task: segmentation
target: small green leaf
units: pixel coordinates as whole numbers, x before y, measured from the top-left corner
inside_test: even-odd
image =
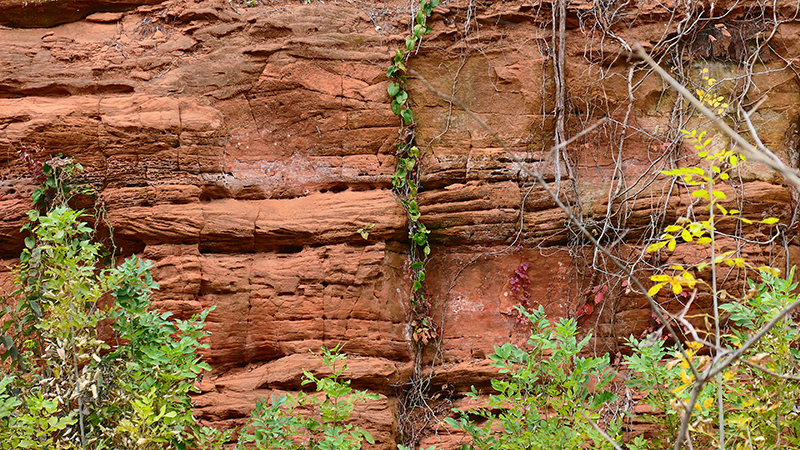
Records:
[[[401,113],[401,115],[403,119],[406,126],[411,125],[413,122],[413,114],[410,108],[405,108]]]
[[[400,91],[400,84],[395,82],[394,82],[389,85],[387,89],[388,93],[391,97],[395,97]]]

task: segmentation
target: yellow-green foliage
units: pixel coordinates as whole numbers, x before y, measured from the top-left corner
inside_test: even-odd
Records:
[[[723,190],[715,189],[719,181],[730,181],[730,171],[736,168],[740,162],[745,160],[745,156],[729,149],[712,149],[712,139],[707,136],[707,131],[692,130],[680,130],[689,143],[698,151],[697,155],[700,159],[700,165],[663,171],[660,173],[680,178],[685,185],[689,187],[691,197],[707,201],[708,220],[692,220],[687,217],[681,217],[675,224],[667,226],[659,241],[648,246],[647,251],[652,253],[664,247],[670,251],[674,251],[680,239],[687,243],[703,246],[715,245],[714,234],[716,230],[716,222],[726,219],[735,219],[747,224],[753,224],[752,220],[742,217],[739,210],[725,208],[720,202],[728,199]],[[698,279],[686,268],[680,265],[672,265],[668,267],[680,274],[671,276],[664,274],[652,275],[651,280],[657,283],[647,292],[651,296],[655,295],[668,283],[676,295],[681,293],[685,287],[693,290],[698,282],[705,283]],[[696,89],[696,94],[701,101],[716,109],[717,114],[723,114],[729,106],[723,96],[714,94],[713,90],[717,80],[708,77],[708,69],[703,69],[702,78],[708,86],[708,90]],[[731,251],[716,255],[711,264],[724,264],[731,266],[755,268],[777,274],[775,269],[765,266],[755,267]],[[759,222],[769,225],[777,224],[778,218],[766,218]],[[693,267],[699,271],[707,268],[708,262],[700,262]]]

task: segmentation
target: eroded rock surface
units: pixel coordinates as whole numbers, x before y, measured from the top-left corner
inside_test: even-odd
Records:
[[[409,1],[263,1],[254,6],[221,0],[178,0],[159,2],[0,2],[0,255],[4,267],[13,264],[23,245],[22,227],[35,183],[17,151],[29,151],[38,161],[63,152],[87,168],[82,176],[97,187],[121,254],[136,253],[155,261],[156,305],[183,318],[216,304],[209,318],[210,347],[204,355],[215,369],[202,383],[196,411],[204,419],[227,427],[242,423],[258,397],[299,390],[303,369],[322,369],[308,351],[345,342],[354,386],[379,392],[381,398],[358,409],[354,418],[377,438],[376,448],[396,448],[400,399],[416,363],[408,326],[410,290],[406,215],[391,191],[400,121],[390,111],[385,72],[410,23]],[[680,4],[640,2],[634,20],[605,22],[616,38],[601,34],[599,2],[570,2],[567,24],[566,79],[570,136],[605,116],[604,124],[557,155],[550,153],[556,119],[549,6],[509,0],[475,7],[474,2],[450,1],[437,8],[430,22],[433,29],[409,63],[443,93],[455,95],[492,127],[529,169],[538,170],[591,231],[624,260],[643,270],[667,260],[643,253],[643,246],[690,207],[692,197],[656,173],[675,164],[693,164],[693,148],[665,140],[676,95],[659,80],[638,70],[630,74],[620,42],[639,42],[663,52],[662,38],[677,31],[671,8],[686,16]],[[619,353],[627,336],[639,336],[654,324],[644,297],[628,290],[609,261],[595,253],[553,201],[480,125],[412,78],[409,83],[418,143],[425,151],[419,207],[434,244],[425,291],[442,339],[440,354],[429,348],[421,362],[434,364],[431,395],[464,406],[463,394],[473,385],[487,389],[493,372],[484,359],[494,345],[525,340],[511,313],[516,302],[509,280],[521,263],[528,266],[530,302],[556,317],[575,317],[579,307],[592,303],[592,313],[579,318],[583,331],[593,333],[592,351]],[[769,51],[756,63],[744,101],[751,105],[766,91],[770,96],[753,117],[763,143],[796,167],[800,88],[787,63],[800,55],[795,19],[777,26]],[[746,162],[737,173],[733,188],[723,188],[730,202],[750,218],[780,217],[787,226],[794,216],[794,194],[775,173]],[[737,231],[772,245],[741,249],[751,260],[781,264],[797,252],[790,229],[783,240],[769,227],[748,225]],[[706,58],[717,77],[745,81],[738,62],[724,61],[741,44],[720,36],[686,47]],[[454,446],[455,438],[435,427],[423,432],[426,445]],[[732,20],[746,18],[752,2],[730,2]],[[671,260],[688,264],[703,255],[682,249]],[[598,305],[587,290],[605,285],[609,292]],[[777,2],[778,15],[792,18],[794,3]],[[710,302],[700,297],[692,312],[705,312]],[[7,294],[12,279],[6,268],[0,279]],[[357,231],[372,224],[366,241]],[[737,232],[732,224],[720,227],[723,232]]]

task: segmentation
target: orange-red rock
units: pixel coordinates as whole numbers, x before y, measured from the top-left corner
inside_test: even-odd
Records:
[[[400,122],[390,111],[385,70],[409,27],[408,2],[262,0],[253,8],[245,2],[223,0],[0,2],[0,254],[4,267],[13,264],[23,245],[22,225],[36,184],[17,151],[28,149],[38,161],[63,152],[85,166],[84,177],[97,188],[121,255],[136,253],[155,261],[156,306],[184,318],[216,305],[208,320],[210,348],[203,355],[214,367],[197,398],[199,416],[223,426],[241,425],[259,396],[300,390],[301,369],[321,369],[308,351],[345,342],[354,385],[381,393],[381,399],[356,409],[355,420],[374,433],[380,448],[396,448],[398,404],[416,362],[408,328],[410,291],[406,213],[391,192]],[[417,144],[424,149],[419,206],[434,248],[425,289],[441,338],[441,354],[428,349],[422,363],[434,362],[432,388],[457,404],[471,384],[486,388],[493,372],[484,359],[496,344],[525,340],[525,330],[514,324],[509,279],[522,261],[529,265],[531,304],[544,306],[551,317],[571,317],[591,299],[585,290],[606,285],[610,291],[580,323],[583,332],[593,332],[592,351],[624,352],[624,339],[653,325],[647,303],[628,287],[608,259],[595,253],[541,186],[532,188],[531,170],[538,170],[593,234],[646,279],[655,264],[668,262],[667,256],[643,254],[643,246],[659,236],[661,227],[688,213],[689,193],[657,172],[678,165],[696,164],[691,147],[665,142],[675,94],[653,75],[635,69],[632,105],[627,86],[628,66],[621,40],[664,52],[657,42],[687,13],[678,2],[637,2],[627,20],[607,23],[617,38],[602,37],[593,18],[598,2],[569,2],[566,46],[567,128],[570,137],[604,116],[607,122],[557,155],[552,153],[555,95],[548,3],[513,2],[450,2],[437,8],[429,23],[433,29],[408,63],[441,91],[458,97],[484,119],[524,163],[520,168],[489,132],[411,77],[408,86],[415,115]],[[784,60],[763,55],[744,100],[752,104],[766,91],[770,97],[752,117],[764,143],[789,164],[797,167],[800,90]],[[733,175],[735,188],[720,187],[746,218],[778,217],[791,224],[798,195],[775,173],[747,162]],[[772,246],[741,250],[750,259],[784,265],[786,249],[797,256],[794,229],[786,229],[786,247],[771,227],[747,225],[740,230]],[[798,56],[797,21],[787,21],[779,26],[769,45],[789,62]],[[728,41],[700,48],[719,78],[739,76],[739,64],[718,59]],[[420,442],[448,447],[459,441],[435,425]],[[716,2],[734,18],[744,18],[752,2]],[[688,263],[704,255],[681,247],[669,262]],[[778,14],[788,18],[796,14],[794,2],[777,2]],[[0,271],[1,292],[10,292],[11,273]],[[737,229],[734,221],[719,226],[726,233]],[[701,297],[695,306],[701,313],[709,304]],[[687,73],[700,69],[687,63]]]

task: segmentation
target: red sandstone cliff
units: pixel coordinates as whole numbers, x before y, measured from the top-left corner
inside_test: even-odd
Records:
[[[303,368],[321,368],[309,351],[344,341],[355,386],[379,392],[382,398],[357,411],[356,419],[375,436],[380,448],[393,448],[398,437],[399,400],[412,373],[414,354],[407,327],[409,288],[405,214],[390,190],[399,122],[388,106],[386,67],[409,26],[412,2],[345,0],[318,2],[263,0],[255,6],[221,0],[0,2],[0,246],[3,267],[13,264],[23,244],[20,230],[34,185],[16,151],[38,145],[40,160],[60,152],[76,158],[99,189],[120,252],[139,254],[156,262],[157,305],[183,317],[217,304],[209,318],[210,348],[205,355],[214,368],[196,400],[200,417],[227,426],[247,417],[257,397],[299,388]],[[611,291],[580,324],[595,335],[593,350],[617,354],[625,337],[652,326],[649,307],[641,296],[626,292],[610,265],[578,239],[553,201],[522,172],[483,128],[411,79],[418,143],[424,148],[421,211],[434,245],[426,289],[442,339],[440,353],[431,346],[422,363],[435,362],[431,395],[457,402],[471,384],[484,386],[491,373],[484,359],[494,345],[523,338],[509,313],[514,303],[508,279],[521,261],[529,264],[531,301],[557,316],[575,316],[588,288],[606,285]],[[756,72],[744,101],[753,102],[766,92],[770,97],[754,118],[764,144],[795,166],[800,95],[795,64],[800,52],[794,2],[778,2],[776,11],[751,1],[698,26],[690,44],[679,33],[685,17],[713,17],[709,5],[629,4],[616,12],[594,1],[569,2],[566,45],[567,128],[572,135],[604,115],[611,120],[567,149],[569,166],[562,169],[561,193],[595,232],[641,268],[656,263],[641,253],[643,241],[663,219],[669,223],[688,203],[686,192],[668,192],[654,174],[663,167],[667,153],[679,159],[690,152],[665,140],[676,96],[651,74],[638,70],[630,76],[622,42],[640,42],[670,56],[670,41],[733,79],[749,67],[739,54],[774,30],[771,23],[717,39],[712,25],[783,19],[751,69]],[[485,120],[532,167],[541,168],[555,187],[554,167],[543,163],[553,139],[555,101],[549,2],[452,0],[437,8],[430,22],[433,29],[409,64],[445,93],[457,96]],[[758,219],[767,213],[791,223],[795,202],[779,176],[757,166],[745,166],[730,198],[746,199],[742,211]],[[781,263],[795,250],[791,230],[768,248],[744,248],[748,257]],[[421,433],[428,446],[448,439],[434,425]],[[750,237],[767,239],[772,230],[745,228]],[[373,223],[366,241],[356,230]],[[689,260],[696,255],[677,253],[673,260]]]

